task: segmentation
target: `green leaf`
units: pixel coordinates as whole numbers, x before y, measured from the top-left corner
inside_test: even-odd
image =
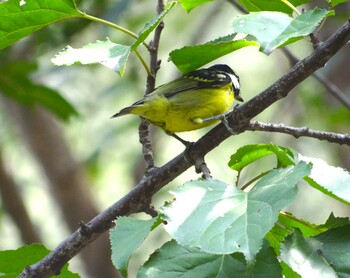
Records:
[[[194,8],[198,6],[206,3],[209,2],[216,1],[214,0],[180,0],[178,1],[182,4],[181,5],[185,11],[189,12]]]
[[[268,43],[264,51],[266,53],[271,53],[275,49],[279,47],[290,43],[300,39],[303,37],[307,36],[312,33],[326,16],[332,14],[329,11],[317,8],[303,13],[301,15],[292,20],[285,30],[280,34],[273,40]]]
[[[325,194],[346,204],[350,205],[350,173],[345,169],[328,165],[326,162],[320,159],[313,158],[302,156],[300,155],[299,159],[307,162],[311,162],[313,166],[312,168],[311,175],[305,179],[310,185],[319,190]]]
[[[131,47],[123,45],[113,43],[107,37],[106,41],[98,41],[94,43],[90,43],[78,49],[75,49],[69,46],[68,46],[61,52],[51,59],[53,63],[59,66],[62,65],[66,65],[68,66],[77,63],[86,64],[99,63],[117,72],[122,76],[124,74],[126,63],[131,51]]]
[[[287,5],[285,4],[280,0],[271,0],[267,1],[255,0],[239,0],[239,1],[249,12],[268,11],[273,11],[282,12],[287,14],[291,14],[293,13],[293,9]],[[289,3],[290,3],[295,7],[305,4],[310,2],[312,0],[290,0]]]
[[[322,228],[326,228],[328,229],[341,227],[350,224],[350,219],[347,217],[335,217],[333,213],[334,212],[332,212],[324,225],[321,225],[318,227]]]
[[[328,4],[329,2],[333,8],[334,7],[338,5],[346,2],[350,0],[328,0]]]
[[[50,250],[40,244],[31,244],[33,245],[25,246],[21,247],[16,250],[10,250],[0,251],[0,276],[3,277],[17,277],[23,270],[27,266],[36,263],[49,254]],[[63,278],[74,278],[81,277],[77,274],[73,273],[68,270],[68,264],[66,264],[61,270],[60,274],[56,277]],[[4,276],[1,275],[2,273],[7,274]]]
[[[276,257],[276,255],[266,242],[264,242],[263,248],[259,251],[254,269],[248,268],[242,255],[238,253],[230,255],[215,255],[202,252],[197,248],[178,245],[174,240],[165,244],[159,249],[151,255],[149,259],[140,269],[137,277],[157,278],[160,277],[173,278],[182,277],[186,278],[195,277],[232,277],[232,273],[241,278],[262,277],[277,278],[281,277],[281,269]]]
[[[139,220],[129,217],[119,217],[116,222],[116,227],[110,231],[110,237],[112,248],[112,261],[115,267],[121,272],[123,276],[127,276],[128,271],[127,269],[129,260],[132,254],[141,244],[150,232],[157,219],[158,218],[154,218],[149,220]]]
[[[78,114],[74,107],[56,91],[45,86],[33,83],[29,77],[30,73],[37,69],[37,64],[29,63],[25,61],[7,64],[0,67],[0,91],[5,95],[27,106],[32,107],[36,105],[40,105],[50,111],[59,118],[63,120],[68,120],[69,118]]]
[[[325,227],[318,226],[315,224],[310,223],[302,219],[299,219],[294,216],[290,213],[284,213],[279,215],[279,217],[278,221],[285,229],[289,230],[293,230],[297,227],[301,232],[304,237],[309,237],[317,235],[327,230]]]
[[[259,180],[254,188],[247,193],[216,180],[188,182],[173,192],[176,199],[172,204],[163,208],[164,217],[167,222],[165,228],[179,244],[200,248],[201,251],[217,254],[227,254],[235,252],[242,252],[250,265],[253,261],[255,256],[261,247],[263,238],[277,220],[279,211],[292,202],[296,195],[297,189],[295,183],[310,172],[309,166],[302,162],[295,166],[291,166],[281,169],[274,170]]]
[[[132,44],[131,49],[134,50],[142,43],[144,42],[144,41],[148,36],[159,24],[170,10],[172,8],[177,4],[177,1],[173,1],[166,4],[163,11],[155,18],[148,22],[138,36],[138,39]]]
[[[233,20],[233,27],[236,33],[238,32],[254,36],[259,44],[262,52],[269,54],[276,48],[284,46],[312,33],[323,19],[331,13],[326,10],[316,8],[302,14],[294,19],[283,13],[277,12],[257,12],[246,15],[243,15]]]
[[[284,167],[290,165],[294,165],[296,161],[297,154],[293,150],[280,146],[272,144],[255,144],[253,145],[246,145],[238,149],[235,154],[232,155],[228,164],[230,168],[239,172],[248,165],[263,157],[273,154],[277,157],[277,167]]]
[[[21,0],[10,0],[6,2],[0,3],[0,13],[1,17],[0,24],[0,49],[4,48],[19,40],[44,27],[57,21],[67,18],[78,17],[82,16],[82,14],[76,7],[74,1],[70,0],[59,0],[51,1],[33,0],[27,1],[22,5],[20,4]]]
[[[333,261],[349,263],[350,256],[345,254],[350,251],[348,242],[350,242],[349,237],[350,234],[349,225],[341,228],[342,233],[338,232],[332,232],[328,231],[313,238],[304,238],[299,230],[295,230],[294,233],[287,237],[282,245],[281,254],[281,259],[291,267],[295,271],[303,277],[312,277],[327,278],[338,277],[332,266],[334,267]],[[331,249],[328,254],[330,257],[335,256],[332,261],[328,261],[326,256],[324,256],[326,249],[334,246],[337,250]],[[333,241],[327,241],[324,239],[331,234]],[[333,240],[337,240],[335,236],[336,233],[339,239],[337,243]],[[336,259],[337,256],[340,256],[339,260]],[[339,242],[346,242],[344,245]],[[345,265],[339,265],[340,268]],[[345,255],[344,260],[342,256]],[[341,251],[339,252],[333,252],[335,251]]]
[[[178,68],[182,73],[186,73],[202,66],[218,58],[228,54],[241,48],[248,46],[255,46],[259,45],[256,42],[244,40],[232,41],[232,34],[230,35],[207,43],[202,45],[191,46],[187,46],[180,49],[173,50],[169,55],[171,60]],[[229,41],[227,38],[231,38]]]
[[[335,228],[327,231],[313,238],[320,242],[320,249],[317,250],[317,253],[325,259],[328,263],[335,271],[340,278],[350,277],[350,225]]]

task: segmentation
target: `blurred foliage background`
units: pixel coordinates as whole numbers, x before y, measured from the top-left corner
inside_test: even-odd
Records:
[[[12,78],[25,95],[27,84],[23,81],[28,75],[31,82],[57,90],[79,113],[64,122],[40,107],[30,107],[4,95],[0,96],[0,162],[1,205],[0,210],[0,249],[10,249],[39,240],[49,248],[54,248],[78,226],[79,221],[87,222],[98,213],[125,195],[143,175],[143,165],[141,147],[138,141],[138,117],[128,116],[111,120],[111,115],[140,98],[145,90],[146,73],[134,55],[130,59],[123,79],[112,71],[99,65],[89,66],[57,67],[50,62],[51,58],[67,45],[77,48],[94,41],[109,38],[115,42],[128,44],[133,41],[123,34],[100,25],[79,19],[71,19],[54,24],[0,52],[0,70],[3,74],[3,83],[8,78]],[[169,51],[188,45],[203,43],[232,32],[230,24],[232,18],[241,13],[229,1],[219,0],[199,7],[188,14],[179,5],[166,17],[159,50],[159,58],[163,61],[157,77],[157,86],[180,76],[175,66],[167,60]],[[349,134],[350,110],[333,97],[315,78],[309,78],[290,95],[261,114],[257,120]],[[247,132],[238,136],[232,136],[207,156],[206,161],[214,177],[228,183],[235,182],[235,173],[227,167],[230,155],[243,144],[272,143],[292,147],[304,155],[323,159],[332,165],[350,169],[350,152],[348,147],[306,138],[295,139],[290,136],[271,133]],[[247,100],[261,92],[286,72],[290,67],[289,61],[279,49],[269,56],[260,53],[256,47],[247,47],[214,62],[229,64],[240,75],[243,99]],[[76,3],[81,10],[116,23],[136,33],[155,15],[156,1],[117,0],[87,0]],[[315,223],[323,223],[332,210],[337,216],[350,216],[349,212],[339,203],[301,184],[298,198],[288,210],[300,217]],[[74,259],[72,270],[85,267],[87,277],[99,277],[98,267],[104,267],[103,277],[114,277],[115,273],[111,266],[107,236],[87,248],[82,260]],[[349,64],[350,48],[345,46],[320,72],[350,97]],[[153,140],[157,165],[162,165],[184,150],[182,144],[158,130],[154,129]],[[331,17],[319,34],[321,40],[330,36],[349,16],[350,3],[339,5],[336,17]],[[198,176],[193,169],[189,170],[156,195],[154,199],[155,208],[171,197],[168,190]],[[301,59],[312,52],[312,45],[308,40],[302,40],[288,49]],[[159,235],[146,240],[150,250],[160,246],[167,236],[159,230]],[[195,141],[211,128],[182,134],[183,139]],[[132,261],[135,268],[147,258],[147,254],[141,254]],[[263,161],[260,168],[249,169],[258,173],[264,171],[265,164],[274,161]],[[140,47],[141,54],[147,58],[148,53]],[[29,70],[25,70],[29,64],[36,65]]]

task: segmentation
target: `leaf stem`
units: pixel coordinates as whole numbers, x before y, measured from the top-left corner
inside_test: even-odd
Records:
[[[250,185],[257,180],[264,176],[270,172],[270,170],[268,171],[266,171],[260,174],[252,179],[240,188],[242,190],[244,190]]]
[[[281,0],[281,2],[282,2],[291,8],[297,15],[301,15],[301,14],[298,9],[287,0]]]
[[[138,39],[138,35],[127,29],[123,27],[113,23],[109,21],[104,20],[100,18],[98,18],[88,14],[82,13],[82,17],[89,20],[100,23],[115,29],[124,33],[135,39]],[[137,50],[135,49],[134,51],[141,63],[145,69],[148,75],[151,75],[151,72],[148,66],[145,61]],[[141,43],[147,48],[145,49],[149,49],[149,47],[147,43],[143,42]]]

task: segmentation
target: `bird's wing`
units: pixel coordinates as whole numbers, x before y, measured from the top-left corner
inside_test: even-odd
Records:
[[[143,104],[146,99],[153,96],[158,95],[163,95],[167,98],[170,98],[184,91],[188,90],[210,88],[223,86],[231,82],[231,78],[226,74],[206,69],[200,69],[186,74],[180,78],[158,87],[155,90],[148,94],[143,98],[133,104],[133,106]]]

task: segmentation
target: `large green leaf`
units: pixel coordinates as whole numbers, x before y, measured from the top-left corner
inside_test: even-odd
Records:
[[[311,162],[313,166],[312,167],[311,175],[305,179],[310,185],[319,190],[325,194],[333,198],[350,205],[350,173],[346,169],[338,167],[330,166],[324,161],[320,159],[312,158],[299,155],[299,159],[307,162]]]
[[[163,208],[164,217],[167,222],[166,229],[179,244],[197,247],[206,252],[217,254],[229,254],[235,252],[240,252],[244,254],[248,263],[252,263],[256,254],[261,247],[264,237],[277,220],[279,211],[292,202],[296,195],[297,189],[295,185],[300,179],[309,174],[309,166],[302,162],[294,166],[290,166],[283,169],[274,170],[259,180],[255,187],[248,193],[216,180],[200,181],[195,181],[187,183],[173,192],[176,199],[172,204]]]
[[[37,69],[37,65],[26,61],[17,61],[19,62],[3,65],[0,69],[0,90],[4,95],[30,107],[37,105],[39,105],[45,108],[63,120],[68,120],[70,117],[78,114],[74,107],[56,91],[43,85],[35,84],[29,77],[30,73]]]
[[[169,55],[171,60],[178,68],[182,73],[186,73],[202,66],[218,58],[228,54],[241,48],[248,46],[257,46],[258,44],[252,41],[242,40],[232,41],[233,37],[234,36],[230,35],[207,43],[202,45],[188,46],[184,47],[180,49],[173,50]]]
[[[233,27],[235,32],[247,34],[255,37],[256,41],[260,44],[260,48],[265,54],[269,54],[277,48],[295,41],[312,33],[325,17],[331,14],[329,11],[317,8],[308,11],[293,19],[286,14],[279,12],[257,12],[235,18],[233,21]]]
[[[26,266],[31,265],[38,262],[50,252],[47,248],[40,244],[31,244],[33,245],[25,246],[21,247],[16,250],[10,250],[0,251],[0,277],[18,277],[21,272],[23,271]],[[74,278],[81,277],[77,274],[73,273],[68,270],[68,264],[66,264],[61,270],[59,275],[56,277],[63,278]]]
[[[123,45],[113,43],[107,37],[106,41],[98,41],[94,43],[90,43],[78,49],[75,49],[69,46],[68,46],[61,52],[51,59],[52,62],[57,65],[66,65],[68,66],[77,63],[86,64],[99,63],[117,72],[122,76],[124,74],[126,63],[131,51],[131,47]]]
[[[274,11],[281,12],[289,14],[293,14],[293,9],[284,3],[280,0],[271,0],[267,1],[255,0],[239,0],[239,1],[249,12],[268,11]],[[289,0],[291,1],[287,1],[295,7],[305,4],[311,1],[312,0]]]
[[[312,238],[304,238],[299,230],[295,230],[295,232],[286,238],[282,246],[281,253],[281,259],[291,267],[295,271],[303,277],[317,277],[324,278],[349,277],[350,269],[350,224],[339,228],[333,229]]]
[[[137,277],[158,278],[158,277],[175,278],[181,277],[185,278],[200,277],[232,277],[233,272],[236,277],[244,278],[261,277],[277,278],[281,277],[281,268],[274,252],[265,241],[262,248],[257,255],[257,261],[253,269],[247,266],[243,256],[238,253],[230,255],[221,255],[209,254],[201,251],[197,248],[181,246],[174,241],[170,241],[164,245],[153,254],[152,254],[147,262],[140,269]]]
[[[321,234],[314,237],[314,239],[320,242],[320,249],[317,250],[317,253],[325,259],[332,267],[340,278],[350,278],[350,224],[344,226],[335,228],[327,231]]]
[[[110,231],[110,239],[112,247],[112,261],[114,265],[122,274],[122,275],[127,276],[128,271],[127,269],[129,260],[132,254],[141,244],[144,240],[149,234],[153,226],[157,219],[155,218],[148,220],[139,220],[129,217],[119,217],[116,222],[116,227]]]
[[[1,17],[0,24],[0,49],[4,48],[17,41],[46,26],[62,19],[82,16],[82,13],[77,9],[73,0],[55,0],[51,1],[35,0],[26,1],[14,0],[10,0],[3,3],[0,2],[0,13]]]

